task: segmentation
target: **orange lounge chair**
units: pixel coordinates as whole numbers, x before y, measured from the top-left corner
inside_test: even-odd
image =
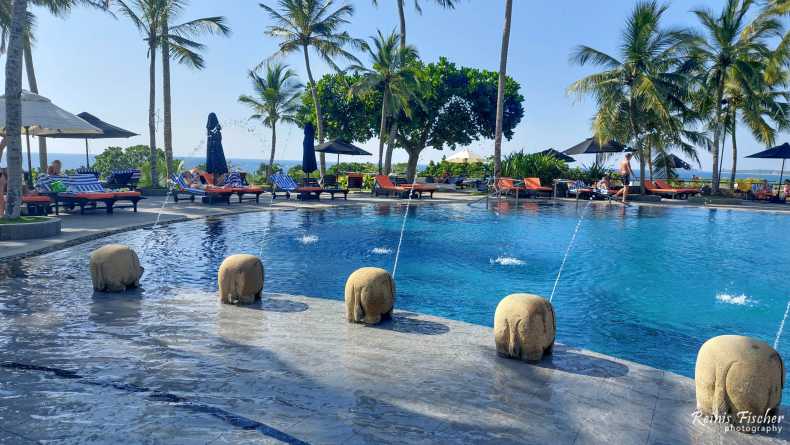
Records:
[[[389,196],[396,195],[400,198],[408,197],[412,190],[406,187],[395,185],[387,175],[377,175],[375,178],[375,183],[373,189],[374,196],[378,196],[381,194]]]
[[[518,184],[518,181],[512,178],[502,177],[497,178],[496,185],[496,189],[499,193],[503,193],[506,195],[513,191],[516,196],[522,191],[524,191],[527,189],[523,186]]]
[[[542,186],[541,183],[540,178],[534,177],[530,177],[528,178],[524,178],[524,186],[527,192],[544,193],[549,193],[549,194],[553,193],[553,189],[550,187]]]
[[[410,188],[418,194],[418,198],[422,198],[422,193],[428,193],[430,198],[433,199],[433,194],[437,189],[437,187],[433,185],[421,183],[416,183],[412,184],[406,184],[400,185],[405,188]]]
[[[689,188],[673,188],[668,183],[659,180],[654,182],[653,181],[645,180],[645,187],[649,193],[664,196],[668,196],[672,199],[685,199],[690,195],[698,193],[698,190]]]
[[[53,201],[48,195],[31,194],[22,196],[22,203],[26,205],[27,211],[27,215],[33,216],[34,215],[46,215],[49,213],[49,209],[53,206]]]

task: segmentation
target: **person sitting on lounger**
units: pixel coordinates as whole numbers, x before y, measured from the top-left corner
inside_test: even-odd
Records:
[[[783,197],[786,198],[789,196],[790,196],[790,179],[784,181],[783,190]]]
[[[183,175],[185,181],[189,188],[200,189],[204,189],[207,187],[201,182],[200,169],[194,168],[189,171],[185,172]]]
[[[596,185],[596,189],[599,193],[608,194],[610,186],[610,179],[609,175],[604,175],[602,179],[598,181]]]
[[[62,164],[60,160],[54,160],[50,166],[48,166],[47,171],[47,175],[50,176],[60,176],[62,175],[61,170],[62,172]]]

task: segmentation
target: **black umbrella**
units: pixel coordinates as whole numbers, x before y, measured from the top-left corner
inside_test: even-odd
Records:
[[[317,169],[317,164],[315,154],[314,140],[315,136],[315,131],[314,127],[311,123],[307,123],[304,128],[302,170],[309,176],[309,174]]]
[[[66,134],[52,134],[41,137],[68,139],[85,139],[86,159],[86,167],[90,168],[89,153],[89,148],[88,139],[95,139],[127,138],[139,135],[138,134],[108,123],[87,112],[82,112],[76,115],[93,126],[103,131],[99,135],[98,133]]]
[[[214,175],[215,179],[219,175],[224,174],[228,172],[228,168],[223,149],[222,142],[221,126],[218,121],[217,115],[213,112],[209,114],[207,124],[207,164],[206,171]]]
[[[781,184],[783,177],[784,168],[786,159],[790,159],[790,145],[786,141],[785,143],[751,155],[746,157],[751,158],[776,159],[782,159],[782,165],[780,174],[779,183]]]
[[[600,145],[595,138],[591,137],[586,139],[580,143],[562,152],[567,155],[593,154],[622,152],[626,150],[626,146],[612,140],[609,141],[603,145]]]
[[[575,159],[567,155],[552,148],[539,152],[539,154],[546,155],[550,156],[567,163],[575,162]]]

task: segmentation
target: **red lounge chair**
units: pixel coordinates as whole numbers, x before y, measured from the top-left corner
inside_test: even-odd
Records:
[[[550,187],[546,187],[541,185],[540,178],[534,177],[530,177],[528,178],[524,178],[524,184],[525,188],[528,192],[547,193],[551,194],[554,190]]]
[[[511,178],[503,177],[499,177],[496,182],[496,189],[499,193],[503,193],[506,195],[512,192],[517,196],[521,191],[525,191],[527,189],[525,187],[517,184],[517,180]]]
[[[379,196],[380,193],[388,196],[396,195],[400,198],[408,197],[411,189],[406,187],[395,185],[387,175],[377,175],[375,178],[375,183],[373,189],[374,196]]]
[[[699,191],[695,189],[685,188],[674,188],[665,182],[663,181],[654,181],[656,182],[646,180],[645,183],[646,188],[649,193],[664,196],[668,196],[672,199],[686,199],[689,195],[698,193]]]
[[[31,194],[31,195],[22,195],[22,203],[26,205],[28,215],[47,215],[51,206],[54,204],[50,197],[45,195]]]
[[[433,194],[437,189],[437,187],[432,185],[421,183],[416,183],[412,184],[403,184],[402,187],[409,188],[416,192],[419,198],[422,198],[422,193],[428,193],[430,198],[433,199]]]

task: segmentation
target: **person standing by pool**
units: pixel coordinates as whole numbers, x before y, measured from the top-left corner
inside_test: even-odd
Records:
[[[622,202],[626,203],[628,192],[629,194],[629,188],[630,180],[633,174],[632,167],[631,169],[630,161],[632,157],[632,153],[626,153],[623,159],[619,165],[619,172],[622,178],[623,185],[622,194],[623,192]]]

